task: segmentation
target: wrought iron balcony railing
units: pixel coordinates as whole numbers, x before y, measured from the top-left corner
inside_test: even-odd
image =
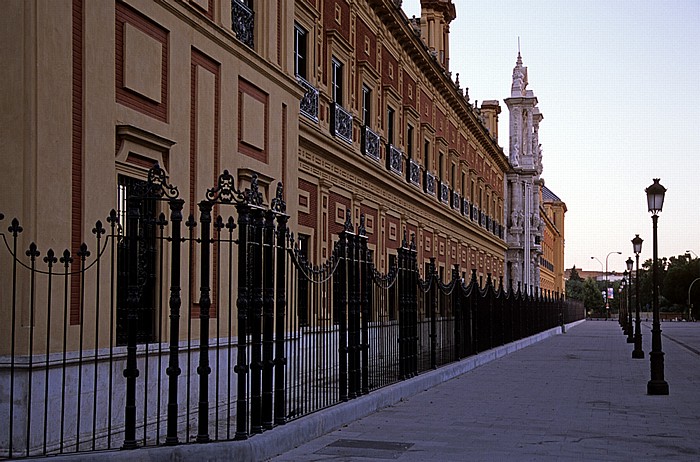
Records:
[[[464,197],[462,204],[462,213],[464,217],[470,218],[470,205],[469,201],[465,198]]]
[[[474,205],[472,205],[471,210],[471,217],[472,221],[478,222],[479,218],[479,212],[478,207],[477,207]]]
[[[307,81],[298,75],[297,79],[301,86],[305,89],[305,93],[300,102],[300,113],[315,122],[318,122],[319,106],[319,91]]]
[[[246,45],[252,48],[254,47],[254,12],[240,0],[231,0],[232,29],[237,38],[243,42]]]
[[[424,192],[430,195],[435,196],[437,187],[436,182],[435,176],[430,173],[429,171],[425,171],[424,178]]]
[[[460,194],[456,191],[452,190],[452,199],[451,204],[452,202],[452,208],[455,210],[461,211],[461,199]]]
[[[362,127],[362,132],[361,149],[363,154],[371,158],[376,161],[380,161],[380,144],[381,146],[380,136],[370,129],[367,125]]]
[[[419,164],[412,159],[409,159],[408,166],[407,177],[407,181],[415,186],[420,187],[420,168]]]
[[[486,214],[481,211],[479,211],[479,223],[482,227],[486,227]]]
[[[450,202],[450,193],[449,186],[445,183],[441,181],[439,183],[439,198],[441,202],[445,204],[449,204]]]
[[[349,143],[353,143],[352,136],[352,124],[353,116],[337,103],[333,102],[331,109],[331,128],[333,136],[338,137]]]
[[[387,143],[387,169],[398,175],[403,175],[403,153],[393,145]]]

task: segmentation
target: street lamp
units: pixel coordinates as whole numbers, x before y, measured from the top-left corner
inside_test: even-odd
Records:
[[[662,186],[658,179],[653,179],[654,183],[645,189],[648,205],[648,211],[652,214],[653,230],[653,263],[652,270],[653,292],[652,298],[653,314],[652,341],[652,350],[650,354],[651,378],[647,385],[647,393],[650,395],[669,395],[669,385],[664,379],[664,354],[662,350],[660,321],[659,316],[658,262],[658,246],[657,231],[658,215],[662,210],[666,188]]]
[[[628,323],[627,321],[628,330],[628,334],[627,343],[634,343],[634,328],[632,322],[631,297],[631,277],[634,263],[630,256],[626,261],[627,269],[626,273],[628,278],[627,291],[628,298],[629,302],[627,305]]]
[[[628,272],[626,269],[623,273],[623,278],[619,286],[619,294],[620,298],[619,303],[619,322],[625,336],[629,336],[629,326],[627,320],[626,293],[627,295],[628,290],[625,290],[627,284]],[[623,293],[625,294],[623,297]]]
[[[636,259],[635,286],[635,308],[636,312],[635,331],[634,341],[635,345],[632,354],[632,358],[637,359],[644,359],[644,353],[642,349],[642,336],[641,329],[640,310],[639,287],[639,255],[641,252],[643,240],[638,234],[632,239],[633,249]]]
[[[601,266],[601,272],[605,271],[604,270],[603,263],[597,258],[593,256],[589,257],[599,262]],[[604,302],[607,307],[607,286],[604,295]],[[605,306],[603,309],[605,312],[606,320],[607,318],[607,311],[605,311]]]
[[[690,320],[692,315],[692,310],[693,306],[691,303],[691,290],[696,281],[700,281],[700,278],[695,278],[691,283],[688,290],[688,301],[689,311],[688,320]]]
[[[697,254],[692,250],[687,250],[685,251],[687,254],[691,254],[691,253],[696,257],[694,258],[699,258]]]

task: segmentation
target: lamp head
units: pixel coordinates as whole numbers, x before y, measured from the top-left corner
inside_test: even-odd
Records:
[[[660,179],[656,178],[657,179],[653,179],[654,183],[645,189],[647,196],[648,207],[648,211],[652,213],[652,215],[658,215],[662,210],[664,200],[665,192],[668,190],[659,183]]]
[[[632,272],[634,262],[633,261],[630,256],[630,258],[628,258],[626,262],[627,268],[631,275],[631,270]]]
[[[634,239],[632,239],[633,249],[634,253],[638,255],[639,254],[641,253],[642,246],[643,240],[644,239],[640,238],[638,234],[636,234]]]

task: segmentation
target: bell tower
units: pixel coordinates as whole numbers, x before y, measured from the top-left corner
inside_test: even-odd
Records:
[[[539,287],[539,258],[542,252],[543,223],[540,216],[540,176],[542,172],[541,149],[539,142],[539,125],[543,118],[537,106],[538,102],[532,91],[527,89],[528,83],[528,74],[519,50],[513,71],[510,97],[504,100],[509,110],[509,158],[512,168],[507,175],[506,190],[506,215],[508,223],[506,237],[508,248],[506,255],[506,275],[516,289],[519,282],[530,290],[532,286]]]

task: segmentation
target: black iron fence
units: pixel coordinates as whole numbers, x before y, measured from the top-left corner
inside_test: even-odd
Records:
[[[0,328],[0,419],[6,423],[0,430],[0,456],[7,458],[119,448],[244,439],[299,417],[471,355],[583,317],[583,313],[558,295],[496,286],[489,276],[483,288],[475,278],[464,282],[456,266],[448,282],[442,281],[432,260],[421,279],[415,246],[406,236],[387,274],[376,271],[362,219],[355,227],[349,213],[330,257],[323,265],[313,265],[290,230],[280,184],[266,207],[255,176],[246,190],[239,190],[227,170],[198,205],[198,216],[183,217],[184,202],[158,165],[150,170],[146,181],[119,178],[119,207],[92,228],[92,243],[58,252],[25,242],[22,225],[14,218],[2,236],[7,252],[0,252],[1,283],[0,302],[5,322]]]

